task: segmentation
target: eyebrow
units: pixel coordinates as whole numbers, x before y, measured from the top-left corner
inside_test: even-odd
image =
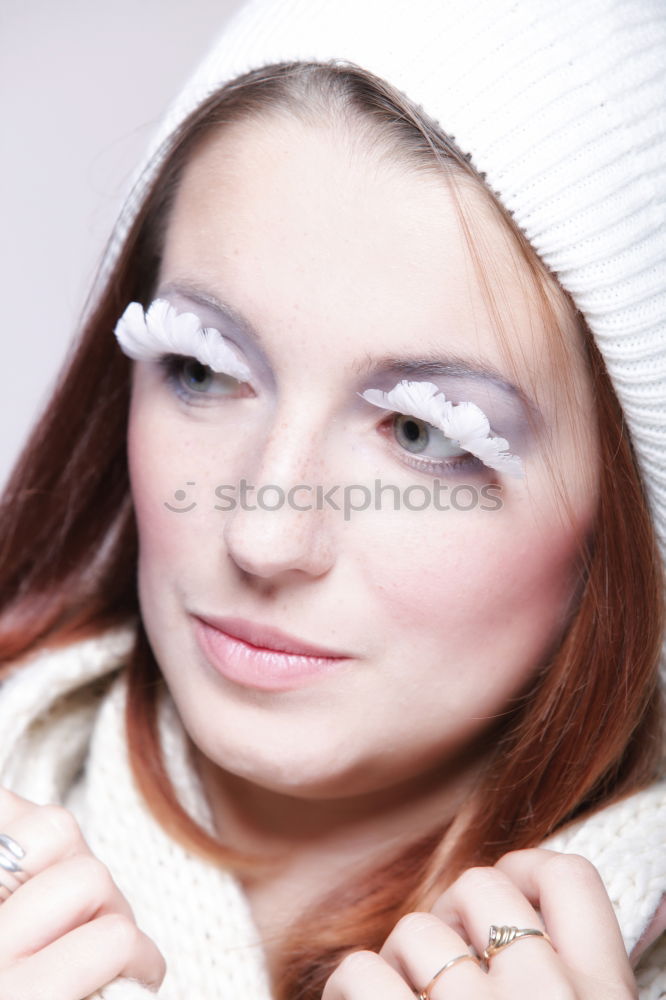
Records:
[[[454,377],[472,379],[490,383],[517,400],[535,417],[543,420],[543,414],[535,402],[527,396],[521,388],[505,378],[498,369],[485,359],[474,359],[473,363],[463,357],[452,355],[443,356],[434,352],[428,352],[412,358],[387,354],[378,357],[368,354],[361,361],[354,364],[353,369],[360,381],[377,380],[384,376],[425,380],[437,377]],[[213,309],[235,325],[244,334],[264,349],[260,333],[250,320],[229,303],[206,292],[190,281],[180,280],[161,285],[155,297],[170,292],[177,293],[202,306]]]

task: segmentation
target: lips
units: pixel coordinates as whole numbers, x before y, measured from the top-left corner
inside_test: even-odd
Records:
[[[305,656],[334,659],[349,658],[350,653],[319,646],[288,634],[277,628],[234,617],[224,617],[196,614],[197,618],[206,624],[234,638],[239,639],[259,649]]]
[[[348,654],[310,643],[271,626],[263,625],[245,619],[192,614],[194,636],[205,661],[220,675],[233,684],[258,691],[285,692],[301,687],[321,682],[342,670],[350,668],[356,660]]]

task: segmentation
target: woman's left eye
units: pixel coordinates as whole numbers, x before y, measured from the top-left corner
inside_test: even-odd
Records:
[[[225,373],[214,371],[194,357],[174,354],[165,354],[158,359],[160,367],[168,384],[176,393],[187,401],[197,402],[196,397],[200,397],[200,401],[214,397],[224,397],[246,395],[247,384]]]
[[[437,472],[451,470],[459,471],[464,468],[469,470],[485,468],[483,461],[460,447],[440,430],[424,420],[407,414],[395,413],[391,419],[391,432],[398,444],[414,458],[409,464],[424,471]]]

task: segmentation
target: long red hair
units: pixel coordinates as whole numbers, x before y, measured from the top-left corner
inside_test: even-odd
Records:
[[[458,873],[471,865],[492,864],[507,850],[532,846],[562,826],[648,783],[657,772],[662,748],[663,719],[658,667],[664,623],[662,566],[640,474],[620,406],[593,339],[583,319],[523,235],[452,140],[393,87],[351,65],[282,64],[247,73],[211,96],[180,128],[62,372],[55,391],[16,464],[2,499],[0,653],[5,670],[41,646],[56,647],[129,621],[136,622],[136,642],[127,664],[129,691],[126,720],[132,770],[148,807],[171,834],[215,863],[249,875],[261,869],[257,859],[229,850],[197,826],[179,805],[162,760],[156,727],[156,692],[163,679],[142,626],[136,586],[137,534],[129,488],[126,448],[131,366],[111,334],[117,319],[132,299],[147,305],[152,299],[169,208],[183,168],[203,134],[234,121],[279,111],[315,122],[328,113],[344,115],[406,168],[439,171],[456,190],[456,179],[472,180],[494,205],[537,293],[556,351],[564,352],[551,305],[554,287],[576,319],[596,403],[600,460],[599,504],[593,528],[581,556],[580,584],[562,640],[500,722],[455,839],[446,822],[417,841],[406,832],[403,845],[391,857],[381,857],[365,876],[335,887],[317,907],[284,932],[272,974],[276,1000],[316,1000],[327,978],[345,953],[363,948],[378,950],[401,914],[427,907]],[[473,252],[475,240],[473,221],[460,211]],[[475,253],[480,275],[487,262]]]

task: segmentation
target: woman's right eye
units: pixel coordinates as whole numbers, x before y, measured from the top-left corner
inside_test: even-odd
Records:
[[[223,372],[217,372],[194,357],[174,354],[166,354],[157,359],[166,382],[179,396],[187,401],[200,402],[227,397],[237,397],[251,394],[249,385]]]

